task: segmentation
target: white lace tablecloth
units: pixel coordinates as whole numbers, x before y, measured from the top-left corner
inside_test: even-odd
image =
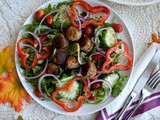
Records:
[[[133,40],[135,50],[136,58],[136,62],[147,48],[147,43],[152,40],[151,39],[151,33],[155,32],[156,33],[160,32],[160,3],[153,5],[150,6],[138,7],[121,5],[109,2],[105,2],[114,9],[124,20],[131,33]],[[15,45],[16,38],[24,22],[31,13],[38,7],[42,4],[40,0],[0,0],[0,49],[1,49],[9,44],[12,46],[16,46]],[[37,103],[33,100],[32,99],[32,104],[25,104],[24,108],[21,113],[24,119],[27,120],[81,120],[94,120],[97,114],[93,114],[85,116],[66,116],[58,114],[54,112],[52,112],[46,109]],[[16,113],[14,110],[9,107],[9,104],[4,105],[0,103],[0,120],[12,120],[17,119],[19,113]],[[152,115],[147,119],[150,120],[157,120],[156,116]],[[46,3],[49,0],[45,0]]]

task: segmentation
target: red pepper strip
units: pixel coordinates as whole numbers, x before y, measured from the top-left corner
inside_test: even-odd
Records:
[[[46,46],[41,49],[47,53],[44,55],[40,55],[39,60],[43,60],[49,57],[50,56],[51,46]],[[40,41],[43,43],[47,38],[47,35],[42,36],[40,37]]]
[[[69,112],[74,112],[78,110],[82,105],[83,100],[84,100],[90,97],[91,96],[91,92],[88,87],[88,83],[87,83],[86,79],[82,78],[84,77],[76,76],[78,77],[75,77],[66,84],[65,86],[58,89],[52,93],[52,100],[62,107],[63,107],[63,109]],[[79,96],[77,100],[78,103],[77,104],[74,108],[69,108],[66,102],[61,101],[56,99],[56,97],[55,97],[58,92],[63,91],[69,91],[73,85],[75,81],[79,81],[77,80],[82,80],[84,83],[84,88],[83,90],[88,94],[84,96],[83,94],[83,96]]]
[[[40,55],[39,60],[43,60],[49,57],[50,56],[51,46],[46,46],[41,49],[43,50],[47,53],[44,55]]]
[[[29,56],[30,55],[25,53],[23,47],[22,50],[20,44],[23,42],[27,42],[31,44],[35,47],[37,47],[38,43],[33,40],[34,39],[27,38],[23,38],[19,40],[17,44],[17,47],[19,54],[20,55],[22,64],[25,68],[30,69],[36,66],[37,64],[37,60],[38,62],[37,57],[38,53],[35,54],[34,57],[32,65],[28,66],[26,62],[26,61]]]
[[[123,41],[118,42],[114,47],[113,47],[109,49],[106,53],[106,61],[103,63],[102,70],[104,73],[109,73],[113,71],[118,68],[122,70],[127,70],[131,68],[133,64],[133,59],[131,55],[129,53],[129,49],[127,43]],[[123,51],[122,55],[128,58],[128,64],[125,66],[123,65],[119,62],[113,65],[108,68],[106,68],[109,64],[110,66],[110,64],[114,59],[115,58],[111,58],[111,54],[114,52],[117,53],[118,48],[119,50],[120,45],[124,44],[122,45],[124,45],[124,53]]]
[[[44,35],[40,37],[40,41],[43,42],[47,39],[47,35]]]
[[[91,25],[95,26],[99,26],[103,24],[108,17],[109,17],[110,13],[109,9],[103,6],[97,6],[93,7],[91,6],[87,3],[83,1],[76,1],[72,4],[71,9],[72,10],[70,11],[75,12],[75,6],[78,5],[82,6],[84,8],[88,11],[92,13],[98,13],[102,12],[107,14],[106,15],[101,17],[99,20],[99,22],[98,22],[94,20],[88,20],[81,24],[82,28],[85,28],[86,26],[91,24]],[[75,21],[76,17],[75,13],[74,15],[73,13],[71,16],[71,22],[73,26],[78,28],[79,26]]]

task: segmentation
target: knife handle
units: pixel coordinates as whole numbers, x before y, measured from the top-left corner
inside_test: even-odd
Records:
[[[131,104],[135,99],[137,95],[137,93],[136,92],[132,92],[126,100],[124,105],[123,106],[122,110],[121,111],[114,119],[115,120],[123,120],[121,119],[123,118],[125,111],[126,113],[127,107],[128,109]]]

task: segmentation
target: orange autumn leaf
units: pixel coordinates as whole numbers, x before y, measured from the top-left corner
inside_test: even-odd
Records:
[[[150,45],[154,42],[160,44],[160,39],[158,39],[158,37],[154,32],[152,35],[152,42],[149,42],[149,46]]]
[[[3,73],[11,71],[14,67],[15,66],[13,60],[12,61],[13,57],[13,54],[14,56],[13,51],[10,46],[7,46],[7,47],[3,49],[4,50],[0,52],[0,75],[4,74]]]
[[[13,72],[9,72],[7,76],[0,76],[0,103],[6,104],[5,103],[9,102],[11,103],[11,107],[14,107],[17,112],[20,112],[22,110],[23,106],[23,99],[24,99],[29,103],[31,103],[29,94],[26,91],[22,85],[15,70],[11,71]]]

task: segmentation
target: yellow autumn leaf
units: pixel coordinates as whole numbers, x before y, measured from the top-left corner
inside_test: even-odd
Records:
[[[13,60],[13,55],[14,55],[13,51],[10,46],[7,46],[7,47],[3,49],[4,50],[0,52],[0,75],[4,74],[3,73],[11,71],[14,67],[15,66],[13,61],[12,58]]]
[[[9,102],[11,103],[11,107],[14,107],[15,109],[15,111],[20,112],[23,108],[23,99],[24,99],[29,103],[31,103],[29,94],[26,91],[22,85],[15,70],[11,71],[13,72],[8,72],[8,75],[6,76],[0,76],[0,103],[6,104],[5,103]]]

